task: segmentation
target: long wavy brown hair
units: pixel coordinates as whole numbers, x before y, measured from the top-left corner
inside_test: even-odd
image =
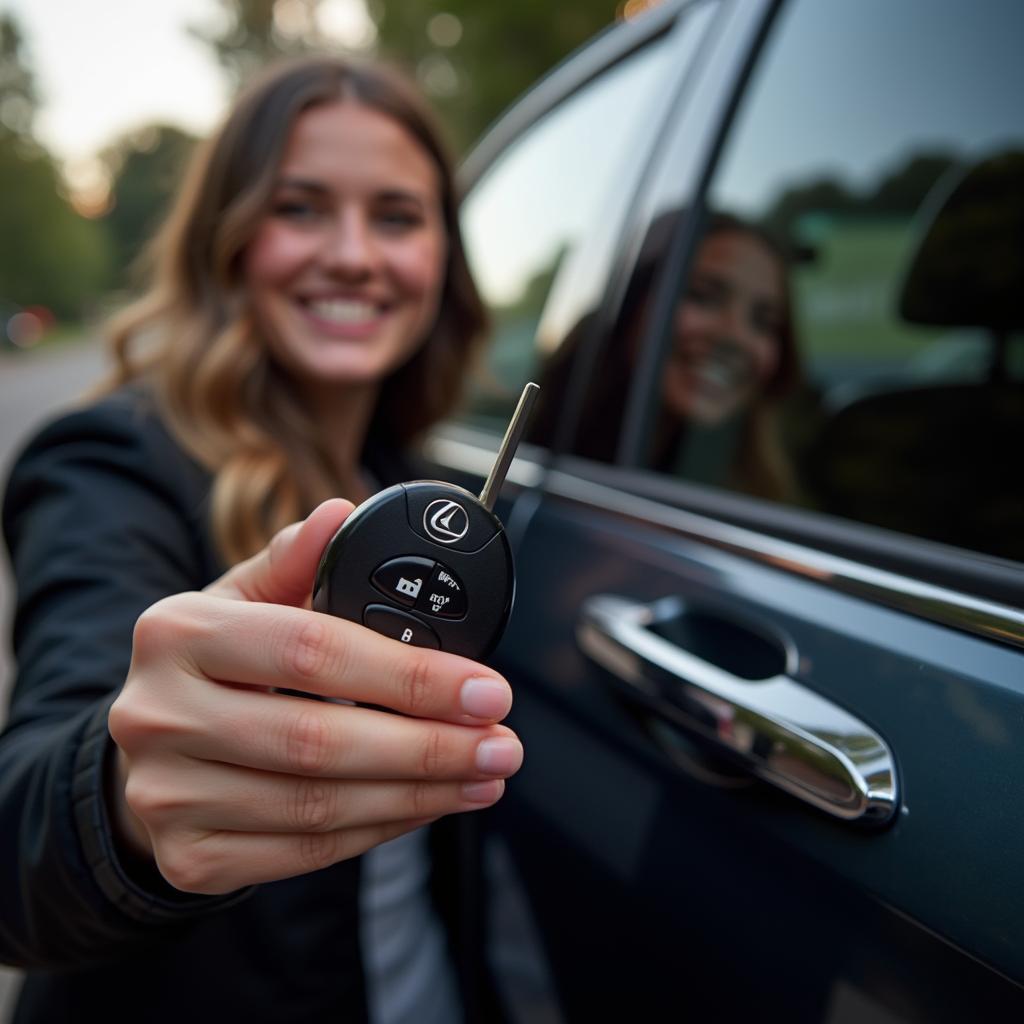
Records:
[[[272,198],[281,161],[296,118],[311,107],[344,99],[361,104],[398,121],[423,147],[438,168],[447,246],[447,263],[438,316],[428,337],[409,361],[382,383],[369,437],[404,446],[455,408],[468,364],[486,330],[486,315],[466,262],[459,226],[452,164],[435,119],[413,86],[394,69],[331,57],[306,57],[273,67],[241,94],[220,130],[197,150],[166,220],[146,250],[144,263],[149,285],[141,297],[112,320],[108,330],[116,368],[105,386],[108,391],[140,379],[151,387],[166,423],[183,447],[212,473],[211,527],[222,555],[229,564],[257,552],[280,527],[299,518],[338,489],[322,437],[287,375],[273,362],[246,301],[241,258]]]

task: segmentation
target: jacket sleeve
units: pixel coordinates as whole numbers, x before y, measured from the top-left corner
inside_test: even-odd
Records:
[[[73,966],[113,957],[137,941],[155,938],[238,899],[192,896],[173,890],[155,871],[145,872],[121,859],[115,847],[104,797],[105,765],[113,747],[105,724],[110,703],[124,681],[130,661],[133,627],[140,613],[163,596],[205,586],[211,575],[201,523],[203,494],[195,483],[196,468],[181,454],[152,415],[139,415],[138,403],[123,394],[57,421],[40,433],[15,463],[4,499],[3,523],[17,590],[12,647],[17,665],[7,723],[0,737],[0,961],[28,967]]]

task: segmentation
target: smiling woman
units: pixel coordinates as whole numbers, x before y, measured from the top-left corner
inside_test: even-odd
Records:
[[[340,383],[355,391],[363,390],[407,360],[436,317],[443,282],[445,230],[438,194],[438,174],[430,158],[394,120],[348,100],[309,110],[298,119],[283,161],[269,216],[263,219],[246,254],[245,273],[254,310],[264,326],[271,353],[307,390],[334,392]],[[338,407],[332,393],[324,411]]]
[[[467,364],[484,332],[485,314],[467,268],[457,221],[450,163],[433,120],[405,79],[389,72],[317,58],[288,65],[251,87],[194,165],[178,203],[152,248],[154,286],[147,295],[112,324],[118,368],[112,387],[150,376],[165,416],[181,443],[214,474],[213,526],[219,546],[232,560],[252,555],[278,529],[320,501],[339,493],[358,501],[368,495],[358,457],[369,429],[405,445],[455,406]],[[138,348],[156,332],[156,350]]]
[[[0,751],[0,959],[28,968],[17,1019],[28,1021],[100,1016],[107,1020],[373,1021],[448,1024],[470,1011],[463,993],[481,990],[449,957],[444,923],[461,915],[451,899],[435,900],[437,870],[458,873],[453,819],[422,829],[446,815],[493,805],[522,760],[520,741],[499,723],[512,704],[508,683],[484,665],[438,651],[411,648],[352,623],[308,610],[319,555],[351,510],[351,500],[415,475],[411,443],[454,404],[486,321],[463,257],[450,164],[428,112],[405,81],[384,69],[317,57],[277,67],[243,94],[221,129],[200,152],[151,251],[152,287],[112,325],[117,370],[99,401],[44,428],[16,463],[4,505],[4,527],[18,583],[15,692]]]

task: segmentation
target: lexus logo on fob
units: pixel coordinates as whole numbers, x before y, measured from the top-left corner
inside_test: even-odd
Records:
[[[451,544],[461,539],[467,534],[469,527],[469,519],[466,510],[456,502],[444,499],[439,499],[430,503],[425,510],[423,520],[424,529],[431,538],[443,544]]]

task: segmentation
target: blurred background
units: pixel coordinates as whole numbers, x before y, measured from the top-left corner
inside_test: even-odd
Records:
[[[486,0],[162,0],[144,5],[133,0],[0,0],[0,482],[27,434],[100,377],[104,363],[99,325],[133,290],[132,264],[164,211],[193,145],[216,125],[230,99],[247,77],[275,57],[311,50],[350,53],[395,61],[414,77],[442,114],[453,151],[460,157],[505,106],[567,54],[614,20],[632,17],[657,0],[517,0],[509,5]],[[9,682],[10,576],[5,552],[0,554],[0,722]],[[17,984],[17,972],[0,967],[0,1021],[7,1020]]]
[[[444,115],[453,149],[460,155],[513,98],[569,52],[608,23],[646,5],[636,0],[565,0],[558,4],[527,0],[507,5],[475,0],[167,0],[145,5],[123,0],[77,4],[70,0],[5,0],[0,9],[0,346],[14,351],[77,333],[101,314],[130,283],[129,270],[141,244],[159,218],[193,143],[215,125],[232,93],[257,69],[277,56],[311,50],[343,51],[395,60],[413,74]]]

